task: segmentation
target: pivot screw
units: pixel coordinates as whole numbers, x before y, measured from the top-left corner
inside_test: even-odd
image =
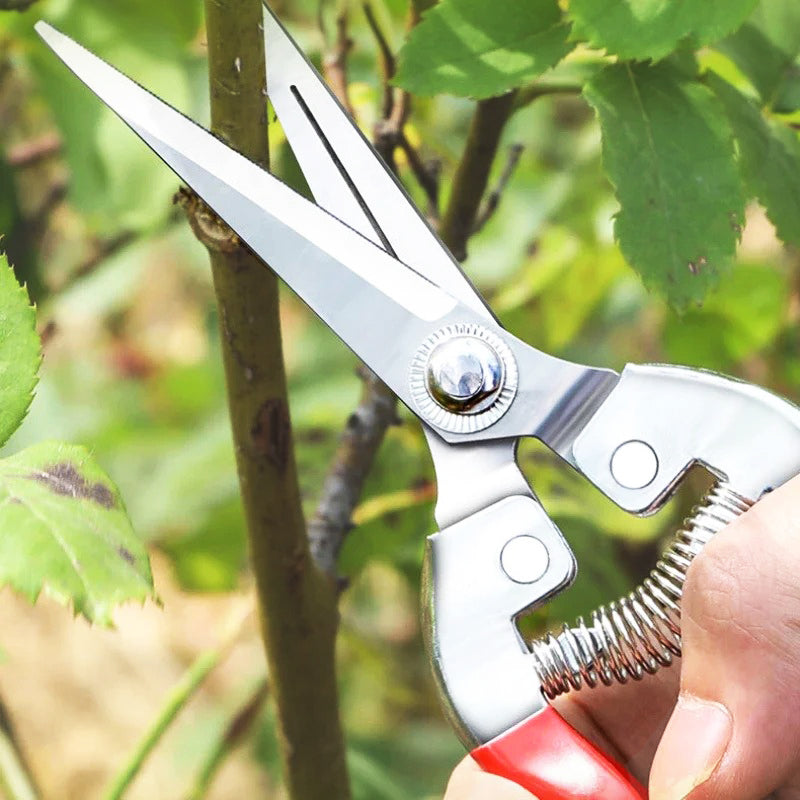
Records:
[[[426,370],[426,384],[428,391],[437,404],[448,411],[464,414],[477,414],[493,404],[502,390],[505,374],[503,360],[487,341],[470,336],[458,336],[438,344],[430,353]]]
[[[409,373],[409,388],[414,410],[428,425],[440,430],[458,434],[473,434],[494,425],[510,408],[516,395],[519,377],[514,353],[501,336],[484,326],[469,322],[454,322],[446,325],[430,334],[419,346],[411,361]]]

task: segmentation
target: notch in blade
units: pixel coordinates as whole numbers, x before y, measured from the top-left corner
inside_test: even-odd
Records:
[[[265,3],[264,22],[268,95],[317,203],[343,219],[373,241],[381,243],[400,260],[489,320],[495,320],[492,312],[444,245],[421,215],[405,190],[349,116],[318,73]]]

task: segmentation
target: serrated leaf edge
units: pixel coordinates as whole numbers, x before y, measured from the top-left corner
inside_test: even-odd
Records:
[[[4,438],[0,437],[0,447],[6,444],[23,423],[29,412],[35,396],[35,390],[39,383],[39,372],[43,359],[43,352],[41,346],[41,341],[36,327],[37,311],[36,305],[31,301],[27,286],[18,282],[12,266],[5,252],[0,248],[0,269],[6,269],[10,272],[18,293],[24,296],[24,305],[30,310],[29,319],[30,326],[29,330],[34,334],[39,342],[39,348],[34,373],[34,379],[27,397],[27,402],[22,411],[17,426]],[[2,236],[0,236],[0,245],[2,245]]]
[[[4,486],[6,493],[23,505],[44,525],[46,530],[55,540],[57,545],[66,555],[74,574],[84,589],[79,598],[57,588],[44,576],[33,591],[27,591],[18,585],[11,579],[0,579],[0,588],[7,587],[24,596],[34,605],[42,594],[71,609],[74,617],[82,616],[90,623],[110,628],[114,628],[113,611],[122,605],[133,602],[139,602],[142,606],[150,598],[160,605],[161,601],[155,592],[152,580],[152,574],[148,559],[146,575],[142,575],[131,567],[132,574],[138,579],[139,589],[134,593],[129,593],[127,597],[100,602],[95,600],[83,574],[75,565],[77,560],[73,553],[47,520],[42,518],[33,506],[23,498],[17,497],[4,485],[6,476],[0,473],[0,486]],[[72,454],[80,453],[82,457],[81,465],[93,459],[91,451],[79,445],[45,441],[31,447],[52,446],[69,449]],[[120,504],[118,511],[127,518],[127,513],[117,488],[102,469],[101,473],[109,485],[113,487]]]

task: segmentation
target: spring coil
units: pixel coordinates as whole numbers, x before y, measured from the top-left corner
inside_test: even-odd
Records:
[[[712,537],[751,506],[752,502],[738,495],[721,483],[711,489],[677,533],[648,578],[627,596],[594,611],[588,624],[580,617],[574,627],[565,625],[557,635],[550,634],[532,643],[531,647],[536,670],[544,692],[551,699],[565,692],[599,684],[625,683],[630,679],[639,680],[646,674],[653,674],[681,654],[680,603],[686,574],[693,560]]]

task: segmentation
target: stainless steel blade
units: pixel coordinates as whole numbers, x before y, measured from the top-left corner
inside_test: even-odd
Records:
[[[489,428],[466,435],[437,430],[442,439],[455,444],[535,435],[571,461],[571,442],[617,381],[617,374],[562,361],[530,347],[409,268],[322,209],[308,201],[124,75],[42,21],[36,29],[68,67],[117,114],[236,231],[243,241],[273,268],[343,340],[414,411],[409,385],[409,365],[423,340],[448,325],[473,323],[494,331],[512,350],[519,372],[518,396],[506,414]]]
[[[364,206],[359,200],[344,175],[342,165],[337,162],[327,147],[325,138],[302,109],[299,98],[309,94],[307,72],[316,72],[294,45],[288,34],[265,4],[264,9],[264,29],[266,60],[267,93],[290,145],[317,203],[379,246],[385,248]],[[292,91],[292,85],[298,86],[298,95]]]
[[[469,307],[491,320],[494,316],[446,248],[420,214],[403,187],[387,167],[265,3],[264,28],[267,59],[267,82],[268,94],[315,198],[320,205],[378,244],[394,252],[398,258]]]
[[[446,249],[414,207],[411,200],[276,17],[265,3],[264,24],[268,95],[317,203],[382,247],[386,247],[475,310],[493,320],[493,315]],[[484,442],[454,448],[423,422],[423,427],[436,471],[438,488],[435,516],[442,528],[509,495],[531,492],[515,463],[516,441]]]
[[[308,201],[168,105],[60,32],[40,21],[36,30],[72,71],[114,111],[235,230],[237,234],[289,284],[316,313],[408,404],[407,372],[414,349],[459,305],[456,300],[323,210]]]

